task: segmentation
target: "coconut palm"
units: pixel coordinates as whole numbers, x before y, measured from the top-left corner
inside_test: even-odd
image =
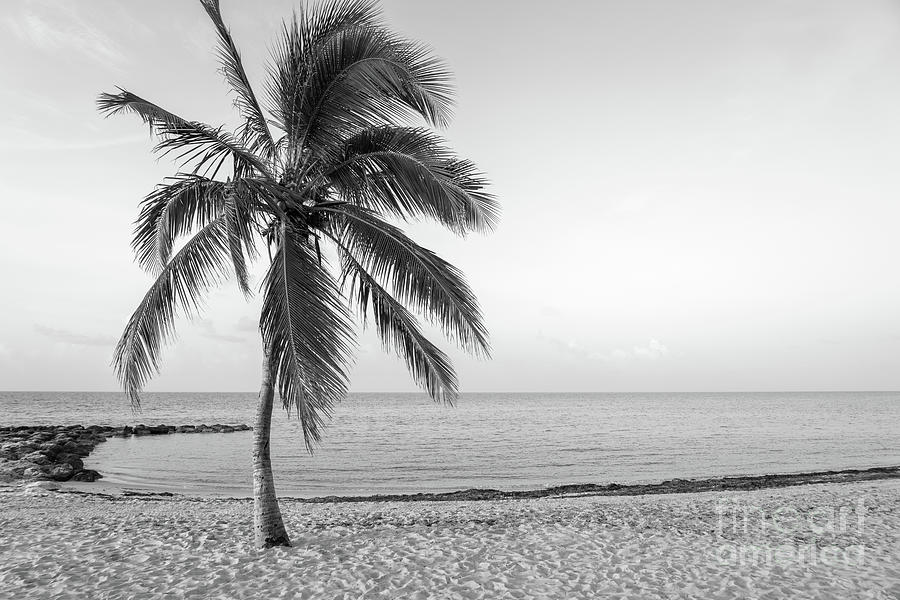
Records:
[[[162,345],[171,339],[176,315],[197,315],[205,291],[233,274],[242,293],[251,296],[250,264],[264,257],[269,265],[258,289],[263,298],[259,327],[263,346],[262,375],[253,441],[254,518],[256,544],[263,547],[291,544],[277,503],[269,450],[271,417],[276,391],[285,409],[298,415],[307,448],[311,453],[335,404],[346,395],[355,339],[352,315],[372,323],[384,346],[402,356],[413,377],[435,400],[450,403],[457,397],[458,381],[448,357],[425,336],[417,317],[423,317],[464,350],[487,357],[487,334],[476,298],[459,270],[411,239],[397,225],[412,220],[431,218],[458,234],[491,230],[498,219],[498,204],[486,190],[486,180],[472,162],[457,157],[434,131],[451,120],[452,92],[448,70],[424,45],[398,37],[384,26],[378,8],[368,0],[327,0],[315,6],[304,5],[284,26],[272,52],[264,96],[255,93],[216,0],[200,0],[218,34],[218,56],[242,123],[232,132],[184,118],[124,89],[100,95],[97,105],[104,114],[135,113],[159,138],[155,151],[175,157],[181,171],[158,186],[142,202],[132,242],[137,262],[156,279],[131,317],[114,351],[114,369],[134,407],[140,407],[140,390],[159,369]]]

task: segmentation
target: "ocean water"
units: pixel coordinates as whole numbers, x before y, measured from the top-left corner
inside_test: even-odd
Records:
[[[338,407],[314,456],[305,452],[298,422],[277,408],[273,418],[273,461],[279,495],[295,497],[445,491],[472,488],[518,490],[573,483],[654,482],[671,478],[761,474],[900,465],[900,392],[840,393],[570,394],[466,394],[454,408],[437,405],[421,394],[355,394]],[[104,473],[106,483],[126,488],[216,496],[250,496],[251,432],[227,434],[172,435],[108,440],[86,460],[86,466]],[[142,414],[133,414],[122,394],[2,392],[0,396],[0,425],[43,424],[175,424],[253,423],[255,393],[146,393]]]

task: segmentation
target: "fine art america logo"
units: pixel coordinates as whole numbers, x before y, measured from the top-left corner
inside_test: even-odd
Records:
[[[735,497],[720,499],[716,505],[717,524],[716,533],[720,542],[715,550],[717,560],[724,565],[796,567],[821,565],[827,567],[861,567],[865,558],[865,546],[859,542],[864,536],[866,509],[865,497],[861,496],[852,505],[834,506],[796,506],[785,504],[776,508],[756,506]]]

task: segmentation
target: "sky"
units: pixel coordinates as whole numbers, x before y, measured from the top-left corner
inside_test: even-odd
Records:
[[[490,362],[452,351],[464,391],[609,391],[900,390],[900,168],[900,6],[897,2],[661,0],[558,2],[384,0],[385,19],[396,31],[430,44],[455,73],[458,105],[454,122],[443,134],[460,154],[479,163],[504,209],[495,233],[461,239],[425,223],[410,226],[417,239],[463,269],[482,303],[494,350]],[[199,3],[190,1],[22,0],[0,3],[0,108],[5,123],[0,141],[0,390],[116,390],[110,362],[114,342],[151,281],[132,260],[129,243],[138,202],[176,166],[151,154],[152,140],[137,118],[102,119],[93,106],[98,93],[122,86],[188,118],[232,126],[238,124],[213,52],[215,35]],[[150,391],[249,391],[258,389],[261,356],[256,325],[260,300],[245,301],[232,281],[210,295],[202,319],[178,322],[179,340],[165,351],[162,374],[149,385]],[[261,88],[270,44],[296,3],[285,0],[256,3],[222,0],[223,10],[256,87]],[[415,391],[400,359],[383,353],[371,331],[362,334],[353,374],[353,391]]]

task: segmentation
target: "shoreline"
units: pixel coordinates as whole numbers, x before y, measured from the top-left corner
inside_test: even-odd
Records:
[[[569,484],[533,490],[507,491],[492,489],[471,489],[448,492],[404,494],[377,494],[365,496],[328,496],[309,498],[289,498],[294,501],[311,504],[370,502],[421,502],[514,500],[523,499],[611,496],[649,496],[653,495],[735,491],[749,491],[828,483],[847,483],[893,479],[900,479],[900,465],[862,469],[849,469],[787,474],[770,474],[750,476],[717,477],[697,479],[684,479],[678,478],[650,484]]]
[[[676,478],[657,483],[641,484],[569,484],[531,490],[507,491],[488,488],[474,488],[449,492],[426,492],[407,494],[381,494],[346,496],[329,495],[308,498],[285,496],[278,497],[280,502],[303,504],[380,503],[399,503],[471,501],[475,502],[556,498],[601,497],[630,497],[717,492],[744,492],[804,486],[818,484],[837,484],[900,479],[900,465],[874,467],[863,469],[848,469],[795,473],[718,477],[688,479]],[[166,491],[136,490],[123,488],[114,490],[101,483],[64,488],[43,488],[64,493],[108,497],[145,498],[171,498],[195,501],[251,501],[253,497],[217,496],[199,496]]]

